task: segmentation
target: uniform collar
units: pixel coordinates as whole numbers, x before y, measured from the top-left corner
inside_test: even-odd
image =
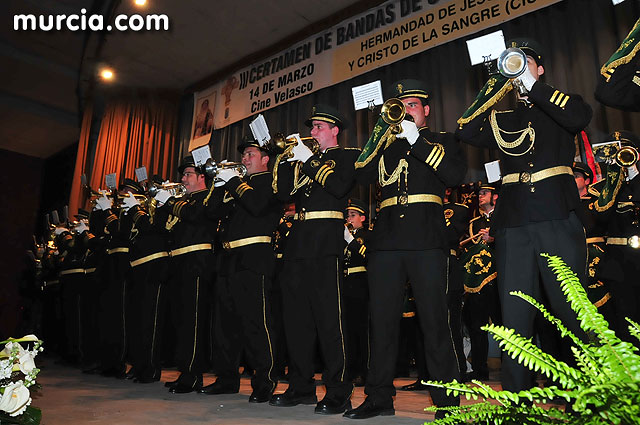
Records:
[[[271,172],[267,170],[268,171],[258,172],[260,173],[255,173],[249,176],[249,180],[255,176],[259,176],[264,174],[268,174]]]

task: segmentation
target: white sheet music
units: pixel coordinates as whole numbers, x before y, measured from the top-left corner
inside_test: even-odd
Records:
[[[382,105],[384,102],[382,92],[381,84],[380,80],[378,80],[370,83],[352,88],[353,97],[355,110],[358,110],[367,108],[371,105]]]

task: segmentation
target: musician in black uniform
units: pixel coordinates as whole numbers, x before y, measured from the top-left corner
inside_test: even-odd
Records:
[[[627,317],[636,322],[640,321],[640,181],[637,161],[627,166],[621,166],[615,163],[608,164],[607,168],[606,179],[591,186],[588,191],[599,198],[594,205],[595,210],[607,224],[607,231],[605,259],[601,272],[607,280],[612,295],[612,299],[618,321],[617,329],[622,339],[638,345],[638,340],[629,335]],[[636,150],[640,149],[640,139],[633,133],[626,131],[616,131],[609,136],[610,141],[620,142],[623,147],[630,147]]]
[[[101,366],[101,374],[105,376],[114,376],[121,379],[126,377],[126,369],[128,332],[130,328],[126,318],[128,310],[130,284],[127,280],[130,269],[129,259],[130,243],[130,235],[132,224],[131,217],[125,216],[125,210],[118,204],[109,206],[108,202],[113,200],[103,197],[97,200],[97,207],[105,211],[104,226],[104,232],[107,236],[106,249],[106,257],[96,272],[103,281],[100,285],[102,290],[99,296],[99,317],[101,329],[101,351],[102,355]],[[134,181],[130,179],[125,179],[119,188],[118,195],[123,196],[128,193],[137,194],[142,194],[142,188]]]
[[[354,183],[354,163],[359,151],[339,148],[337,137],[347,124],[338,111],[326,105],[315,105],[311,116],[306,122],[319,145],[319,151],[315,154],[301,142],[292,149],[293,156],[284,162],[278,157],[274,166],[274,185],[281,201],[295,200],[297,213],[285,248],[282,286],[285,327],[289,356],[289,386],[285,393],[274,395],[269,404],[277,406],[291,406],[299,404],[315,404],[317,399],[314,378],[315,341],[318,337],[324,363],[323,382],[327,390],[325,398],[316,405],[315,412],[322,414],[338,414],[349,408],[353,385],[347,377],[342,292],[342,270],[344,239],[344,211],[347,205],[348,195]]]
[[[251,381],[253,391],[248,401],[254,403],[261,403],[269,401],[277,383],[274,373],[274,354],[271,312],[271,284],[275,262],[272,246],[272,235],[279,221],[280,207],[272,191],[272,176],[268,169],[269,153],[254,140],[244,140],[238,148],[242,155],[242,163],[246,168],[246,175],[243,179],[236,169],[221,170],[217,177],[225,185],[216,188],[210,206],[217,216],[223,217],[222,232],[221,236],[224,250],[220,255],[216,285],[214,331],[215,351],[213,356],[217,378],[215,382],[198,391],[207,394],[223,394],[238,393],[240,384],[239,363],[244,349],[249,368],[256,370]]]
[[[181,183],[186,186],[187,195],[179,199],[175,199],[165,190],[161,190],[155,197],[159,203],[155,219],[170,232],[170,272],[168,290],[172,320],[176,322],[175,360],[180,374],[178,380],[165,383],[171,393],[188,393],[202,388],[202,373],[207,369],[206,352],[207,331],[206,326],[208,296],[214,275],[213,252],[212,242],[214,238],[215,224],[207,215],[205,200],[208,194],[205,176],[200,168],[195,166],[194,159],[190,156],[182,160],[179,171],[182,176]]]
[[[166,314],[166,283],[169,270],[168,235],[163,223],[154,222],[155,208],[154,200],[149,200],[149,207],[143,205],[133,196],[124,198],[123,205],[132,221],[130,258],[131,274],[130,328],[131,330],[130,347],[134,383],[150,383],[159,381],[161,373],[160,360],[160,349],[162,345],[162,330]]]
[[[344,297],[347,344],[347,374],[353,381],[355,386],[364,386],[367,372],[369,356],[369,330],[368,285],[366,272],[367,252],[366,244],[369,233],[367,226],[368,208],[362,200],[351,198],[348,203],[346,211],[346,223],[344,235],[345,240],[344,283],[343,293]]]
[[[466,163],[454,134],[434,132],[426,126],[429,113],[428,94],[425,83],[415,80],[404,80],[393,84],[392,91],[394,96],[400,98],[413,121],[405,120],[401,122],[402,131],[394,137],[390,129],[384,130],[380,119],[355,166],[361,183],[379,183],[382,187],[382,202],[367,250],[369,254],[368,269],[371,323],[371,362],[365,390],[367,398],[361,406],[345,413],[345,417],[356,419],[395,414],[393,399],[395,392],[393,384],[398,346],[399,321],[402,314],[404,287],[408,280],[411,284],[425,341],[425,348],[428,372],[432,379],[446,381],[460,378],[449,321],[447,305],[447,279],[448,245],[443,203],[445,188],[459,184],[466,172]],[[432,389],[431,394],[435,406],[459,405],[459,398],[446,395],[444,390]],[[437,412],[437,418],[444,417],[443,412]]]
[[[601,68],[595,92],[596,99],[605,105],[627,111],[640,112],[640,55],[638,55],[638,44],[640,40],[640,19],[638,19],[630,32],[620,46]]]
[[[507,327],[526,337],[531,336],[536,309],[521,299],[509,295],[510,291],[519,290],[539,299],[542,284],[550,302],[550,309],[573,331],[580,335],[584,335],[553,273],[540,253],[547,253],[561,257],[583,282],[585,273],[586,248],[584,232],[576,213],[580,203],[571,167],[575,151],[574,136],[589,123],[592,113],[590,106],[578,95],[564,93],[541,81],[540,77],[544,74],[543,57],[539,43],[529,39],[516,39],[506,44],[510,47],[519,47],[527,56],[527,69],[518,78],[527,94],[519,95],[516,109],[512,111],[495,111],[489,102],[468,118],[459,120],[457,134],[463,141],[474,145],[500,149],[500,160],[503,177],[499,203],[493,215],[491,230],[495,238],[498,281],[503,323]],[[503,389],[514,391],[529,388],[532,382],[529,371],[506,355],[502,363]],[[491,87],[492,93],[499,87]]]
[[[490,319],[495,324],[501,324],[499,298],[497,290],[494,251],[494,238],[489,233],[491,226],[491,220],[498,198],[496,186],[491,184],[482,184],[479,189],[478,196],[478,203],[479,215],[468,222],[468,235],[470,245],[466,245],[467,250],[461,263],[464,284],[465,298],[463,313],[463,320],[469,332],[471,343],[471,352],[473,373],[468,377],[472,379],[485,380],[489,379],[488,361],[488,333],[480,328],[488,324]]]

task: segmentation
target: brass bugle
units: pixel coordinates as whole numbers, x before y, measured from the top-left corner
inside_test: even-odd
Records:
[[[180,197],[184,196],[187,192],[186,187],[181,183],[169,182],[171,183],[164,183],[160,184],[156,183],[152,183],[149,187],[147,191],[150,197],[154,197],[158,194],[160,190],[167,190],[171,196],[176,197]]]
[[[271,148],[283,152],[283,157],[288,158],[292,157],[291,153],[286,151],[290,151],[297,143],[297,139],[294,136],[286,137],[281,133],[277,133],[274,137],[269,140],[269,144]],[[320,151],[320,147],[319,143],[315,138],[311,137],[300,137],[300,139],[314,154],[318,154]]]
[[[224,169],[233,169],[237,171],[240,175],[240,177],[244,177],[246,175],[247,171],[246,167],[241,163],[237,162],[233,162],[217,163],[211,158],[206,161],[203,167],[205,174],[210,177],[213,178],[216,183],[220,181],[217,177],[219,172]]]
[[[462,247],[473,240],[481,235],[482,234],[478,233],[474,235],[473,235],[459,242],[459,247]]]
[[[592,146],[593,154],[597,161],[609,164],[616,164],[621,167],[628,167],[634,165],[640,157],[638,150],[635,147],[627,145],[622,145],[617,141],[612,141],[614,142],[603,143]]]
[[[504,50],[500,55],[497,62],[497,67],[500,74],[507,78],[512,80],[511,82],[518,91],[523,95],[527,94],[528,90],[524,86],[517,78],[524,73],[527,67],[527,58],[525,53],[519,48],[512,47]]]

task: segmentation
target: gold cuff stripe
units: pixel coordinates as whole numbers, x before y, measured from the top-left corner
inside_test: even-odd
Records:
[[[550,102],[554,102],[557,95],[561,93],[557,90],[555,90],[550,99]]]
[[[117,216],[114,215],[114,214],[110,214],[105,221],[107,225],[116,220],[117,220]]]
[[[168,257],[169,253],[165,251],[161,251],[163,252],[159,252],[142,257],[136,260],[130,262],[131,267],[135,267],[142,264],[146,263],[159,258]]]
[[[223,242],[224,249],[228,250],[244,246],[255,244],[263,243],[270,244],[273,239],[269,236],[254,236],[256,237],[251,237],[239,239],[231,241],[227,241]]]
[[[565,166],[558,166],[545,169],[535,172],[530,175],[530,182],[533,183],[555,176],[564,174],[573,175],[571,167]],[[512,173],[504,176],[502,180],[502,184],[520,183],[520,173]]]
[[[441,145],[440,148],[440,153],[438,157],[434,162],[431,167],[435,170],[437,170],[438,167],[442,161],[444,157],[445,153],[444,149]]]
[[[203,243],[201,244],[196,244],[187,246],[169,251],[169,255],[173,257],[177,256],[196,251],[207,250],[212,250],[212,244],[208,243]]]
[[[315,176],[314,179],[318,182],[320,182],[326,173],[328,173],[331,169],[329,166],[325,165],[323,165],[318,171]]]
[[[437,147],[437,145],[433,147],[430,153],[426,159],[425,162],[426,163],[430,165],[431,165],[431,162],[434,158],[437,152],[438,145]]]
[[[322,179],[319,183],[324,187],[327,179],[334,171],[330,169],[327,173],[325,173]]]
[[[129,252],[129,248],[127,247],[116,247],[118,248],[107,249],[106,251],[108,255],[115,253],[127,253]]]
[[[71,269],[63,270],[59,272],[59,276],[82,273],[83,274],[85,273],[85,269],[81,268],[74,268],[76,269]]]
[[[568,101],[570,97],[570,96],[567,95],[559,106],[564,109],[564,108]]]
[[[407,204],[418,203],[435,203],[439,205],[443,205],[442,198],[436,195],[430,194],[417,194],[413,195],[408,195]],[[380,205],[380,210],[386,207],[393,206],[398,204],[398,196],[389,198],[382,201]]]
[[[558,106],[559,106],[562,100],[565,96],[563,93],[560,93],[557,98],[553,103]]]
[[[358,251],[360,255],[364,257],[366,250],[366,245],[365,247],[364,245],[360,247],[359,251]]]
[[[349,275],[362,272],[366,272],[367,270],[365,266],[359,266],[355,267],[351,267],[347,268],[346,273],[348,275]]]

